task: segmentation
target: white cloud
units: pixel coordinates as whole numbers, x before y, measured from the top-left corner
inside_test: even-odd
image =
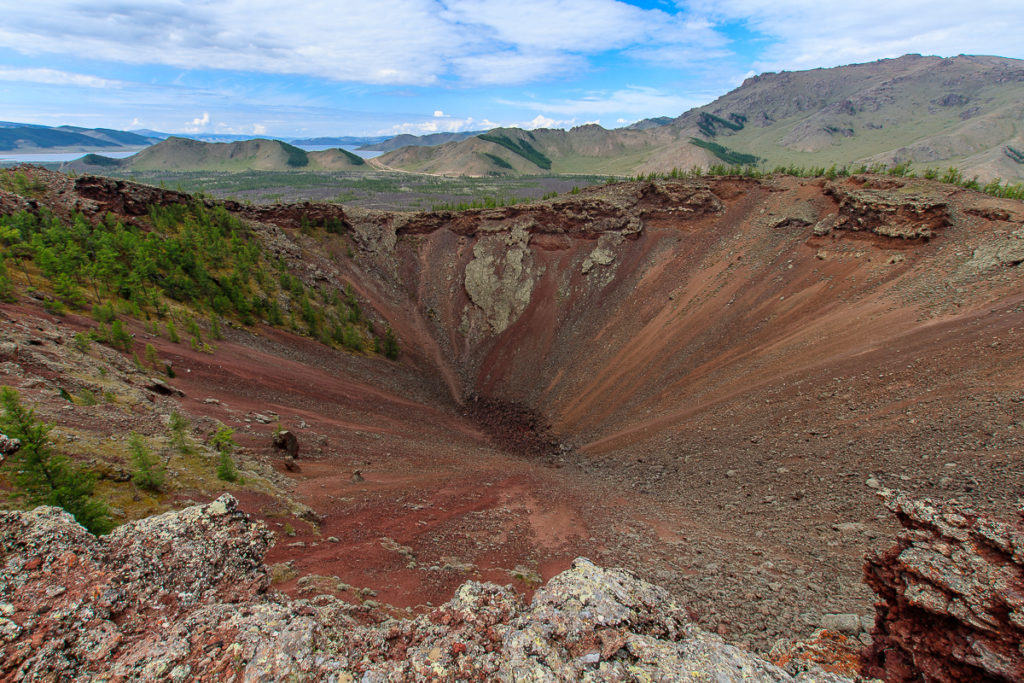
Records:
[[[710,99],[705,95],[700,94],[683,96],[673,93],[668,93],[654,88],[634,86],[608,93],[604,92],[593,93],[579,98],[550,101],[510,101],[500,100],[501,103],[542,112],[574,116],[612,115],[629,114],[640,116],[668,115],[676,116],[695,106],[706,103]]]
[[[128,0],[98,5],[71,0],[38,0],[34,3],[5,7],[0,33],[0,46],[28,54],[57,53],[132,64],[158,64],[189,69],[217,69],[284,74],[300,74],[352,82],[425,86],[460,78],[472,84],[522,83],[587,67],[589,57],[613,50],[634,50],[640,58],[664,59],[667,54],[699,54],[699,50],[722,42],[708,21],[687,19],[661,10],[640,8],[619,0],[440,0],[346,0],[341,7],[333,0],[309,0],[298,7],[273,0],[220,0],[216,2],[184,3],[179,0]]]
[[[997,0],[892,0],[886,3],[872,3],[868,6],[836,0],[689,0],[678,4],[720,26],[728,22],[740,23],[772,40],[755,64],[758,70],[804,69],[833,66],[917,53],[950,56],[962,53],[1024,57],[1024,41],[1020,40],[1024,19],[1019,1]]]
[[[101,78],[96,76],[74,73],[46,68],[17,68],[0,66],[0,81],[11,81],[37,83],[55,85],[65,85],[92,88],[119,88],[124,84],[120,81]]]
[[[208,112],[204,112],[202,116],[193,119],[190,123],[185,125],[184,132],[193,133],[197,133],[203,131],[209,124],[211,119]]]
[[[431,120],[398,123],[389,129],[376,131],[381,135],[391,135],[404,134],[423,135],[435,133],[471,131],[475,130],[482,131],[503,127],[514,127],[529,130],[541,128],[567,128],[578,125],[577,119],[556,119],[539,114],[530,120],[510,120],[503,122],[496,122],[486,118],[478,120],[473,117],[460,118],[447,116],[443,121]],[[589,121],[588,123],[599,123],[599,121]]]
[[[557,77],[571,70],[580,70],[586,66],[582,57],[551,52],[533,52],[521,53],[514,50],[506,50],[454,58],[452,64],[460,76],[471,83],[479,85],[516,84],[526,83],[543,78]]]
[[[265,135],[267,132],[267,127],[262,124],[253,124],[252,129],[252,133],[255,135]]]
[[[435,110],[433,116],[436,118],[443,118],[445,115],[443,111],[441,110]]]
[[[448,0],[448,16],[462,24],[467,24],[506,45],[513,45],[525,51],[533,50],[542,51],[560,50],[589,53],[602,50],[619,48],[649,38],[659,25],[663,25],[668,15],[658,10],[645,10],[626,3],[609,0],[519,0],[513,3],[506,0]]]

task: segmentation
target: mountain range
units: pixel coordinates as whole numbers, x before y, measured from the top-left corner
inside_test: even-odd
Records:
[[[566,131],[502,129],[459,142],[437,146],[400,149],[378,158],[382,164],[400,169],[436,173],[496,174],[517,173],[604,173],[620,175],[667,171],[717,163],[814,166],[912,163],[920,168],[957,166],[968,176],[1024,181],[1024,61],[989,56],[928,57],[911,55],[869,63],[797,72],[768,73],[746,79],[741,86],[705,106],[695,108],[672,120],[650,119],[626,128],[608,130],[593,124]]]
[[[908,55],[869,63],[795,72],[767,73],[747,78],[740,86],[707,105],[689,110],[676,118],[654,117],[614,130],[590,123],[570,130],[501,128],[483,132],[440,133],[422,136],[309,138],[293,141],[305,145],[362,144],[361,150],[386,151],[374,164],[403,171],[476,176],[585,173],[623,176],[725,164],[776,168],[911,164],[918,169],[955,167],[984,181],[1024,182],[1024,60],[985,56],[934,57]],[[71,165],[86,170],[104,167],[175,170],[287,170],[291,168],[342,168],[360,163],[343,153],[306,153],[282,140],[237,140],[235,136],[190,136],[217,143],[207,150],[200,141],[148,131],[129,132],[68,127],[50,128],[20,124],[0,124],[0,151],[61,148],[99,151],[168,140],[122,162],[90,156]]]
[[[102,128],[91,129],[71,126],[50,127],[12,122],[0,122],[0,152],[80,151],[109,150],[147,146],[159,141],[157,137],[140,133]]]

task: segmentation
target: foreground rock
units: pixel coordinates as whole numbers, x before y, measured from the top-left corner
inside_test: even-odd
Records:
[[[538,591],[529,607],[510,588],[472,582],[464,584],[449,603],[415,619],[359,627],[351,616],[358,608],[326,596],[294,601],[269,589],[268,569],[261,560],[272,541],[271,532],[236,509],[236,501],[227,494],[212,503],[131,523],[97,540],[60,509],[43,507],[30,512],[0,512],[0,679],[89,679],[100,675],[115,680],[247,680],[422,681],[426,680],[587,681],[737,681],[848,680],[819,671],[795,677],[693,626],[664,590],[621,570],[605,570],[582,558]]]
[[[940,509],[927,501],[914,501],[903,495],[885,492],[881,493],[906,529],[895,546],[869,559],[865,567],[866,582],[880,595],[872,646],[865,651],[865,673],[896,683],[915,681],[1024,681],[1024,515],[1011,524],[984,518],[966,506],[951,504]]]

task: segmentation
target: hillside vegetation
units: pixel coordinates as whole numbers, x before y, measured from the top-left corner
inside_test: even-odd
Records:
[[[110,214],[96,222],[75,211],[65,219],[46,209],[0,214],[0,297],[11,299],[19,288],[27,286],[47,293],[45,307],[57,315],[70,311],[90,312],[99,324],[92,337],[129,352],[133,346],[121,333],[120,316],[149,321],[153,329],[177,341],[179,328],[194,348],[213,351],[209,338],[218,338],[221,321],[229,319],[246,326],[262,323],[303,333],[328,345],[353,351],[397,355],[397,346],[389,328],[374,333],[350,284],[344,287],[309,286],[290,272],[283,260],[269,255],[247,225],[220,206],[208,207],[200,201],[150,206],[148,215],[135,222],[125,222]],[[318,226],[304,218],[301,229],[326,239],[341,229],[337,220]],[[10,185],[29,197],[44,192],[44,186],[16,178]],[[19,172],[4,172],[5,176],[17,177]],[[207,339],[203,333],[197,319],[207,330]]]

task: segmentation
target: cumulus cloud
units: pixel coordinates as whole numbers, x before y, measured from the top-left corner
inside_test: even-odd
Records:
[[[190,133],[197,133],[203,131],[209,124],[211,119],[208,112],[204,112],[202,116],[194,118],[190,123],[185,125],[184,131]]]
[[[0,81],[10,81],[93,88],[118,88],[124,85],[121,81],[106,79],[91,75],[81,74],[46,68],[20,68],[0,66]]]

